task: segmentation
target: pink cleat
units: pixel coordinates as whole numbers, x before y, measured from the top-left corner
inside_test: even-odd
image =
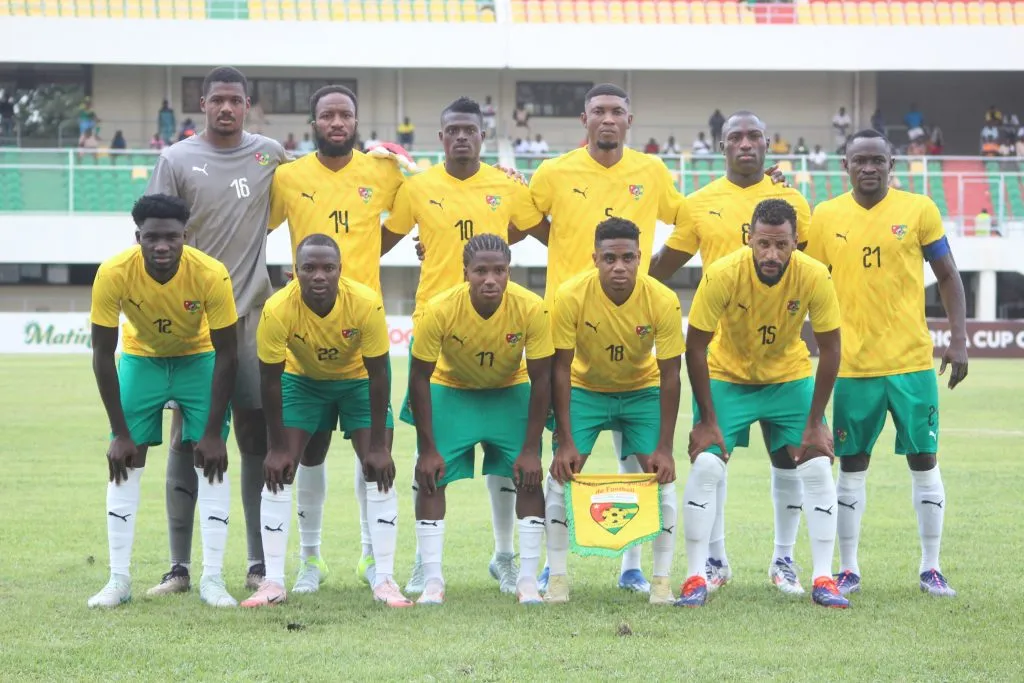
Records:
[[[374,601],[383,602],[386,606],[394,608],[402,608],[411,607],[415,604],[403,595],[400,591],[396,583],[392,580],[388,579],[377,585],[373,590]]]
[[[287,598],[287,593],[283,585],[265,579],[259,586],[258,590],[251,596],[241,603],[241,607],[251,608],[278,605],[284,603]]]

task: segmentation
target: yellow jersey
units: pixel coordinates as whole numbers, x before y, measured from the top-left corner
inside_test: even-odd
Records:
[[[551,218],[548,247],[549,253],[545,299],[550,303],[561,285],[578,274],[592,270],[596,226],[608,217],[619,217],[631,220],[640,228],[641,272],[646,273],[649,267],[657,220],[673,225],[685,219],[686,204],[664,162],[657,156],[645,154],[626,148],[620,161],[608,169],[595,161],[586,148],[581,148],[542,163],[531,179],[530,189],[534,204],[543,213]]]
[[[342,254],[342,273],[380,293],[381,215],[392,208],[396,193],[405,178],[392,159],[371,157],[354,150],[352,160],[338,172],[331,171],[320,162],[315,153],[310,153],[291,163],[280,166],[275,174],[271,191],[270,230],[275,229],[287,220],[294,268],[296,247],[308,235],[318,233],[329,235],[338,243]]]
[[[682,355],[685,351],[680,303],[674,292],[650,276],[639,273],[634,290],[628,300],[620,306],[612,302],[601,287],[598,270],[594,269],[567,281],[557,292],[554,311],[554,348],[575,351],[571,372],[572,386],[605,393],[624,392],[658,386],[660,382],[660,373],[656,360],[663,360]]]
[[[411,177],[398,190],[393,209],[386,222],[389,231],[403,235],[408,234],[414,225],[419,225],[419,238],[425,249],[416,295],[416,307],[413,314],[414,322],[422,315],[421,310],[432,297],[464,281],[462,254],[465,243],[476,234],[497,234],[507,241],[509,222],[522,229],[532,228],[543,220],[544,216],[533,205],[528,188],[494,167],[484,165],[470,178],[461,181],[449,175],[442,163],[422,173]]]
[[[742,188],[734,184],[723,176],[688,196],[689,211],[685,219],[677,222],[675,229],[666,242],[666,246],[677,251],[693,254],[700,253],[703,267],[707,267],[719,259],[747,245],[753,212],[758,203],[765,199],[776,198],[785,200],[794,207],[797,217],[797,243],[807,243],[811,212],[808,202],[797,190],[773,183],[767,176],[753,186]]]
[[[795,250],[782,279],[773,286],[765,285],[757,276],[752,250],[742,247],[706,268],[690,308],[688,324],[699,330],[715,333],[709,347],[708,365],[711,378],[735,383],[759,385],[783,383],[811,376],[812,370],[807,347],[801,337],[802,326],[808,313],[814,332],[830,332],[840,327],[840,311],[835,289],[827,269],[811,257]]]
[[[208,331],[223,329],[236,323],[237,316],[231,280],[227,269],[222,263],[192,247],[184,245],[178,270],[168,282],[160,284],[146,272],[141,247],[134,246],[105,261],[98,269],[92,289],[90,319],[92,324],[117,329],[122,311],[127,319],[123,327],[123,353],[149,357],[170,357],[191,355],[214,350]]]
[[[869,210],[856,203],[851,192],[817,205],[812,221],[810,253],[831,268],[843,318],[842,362],[839,373],[840,377],[872,377],[914,372],[934,368],[933,345],[925,318],[924,269],[924,247],[943,239],[945,233],[939,209],[929,197],[890,188],[882,201]]]
[[[390,349],[389,335],[381,295],[350,278],[341,277],[338,296],[333,309],[322,319],[303,302],[298,281],[293,281],[273,295],[265,304],[257,332],[257,352],[260,360],[268,364],[285,363],[284,372],[319,380],[341,380],[364,379],[368,377],[363,361],[364,357],[374,358],[385,355]]]
[[[482,318],[471,303],[468,283],[463,283],[438,294],[428,302],[414,329],[413,356],[421,361],[437,363],[431,379],[432,383],[460,389],[490,389],[507,387],[527,382],[528,376],[525,359],[534,360],[554,355],[548,308],[542,299],[522,286],[509,282],[498,309],[489,319]]]

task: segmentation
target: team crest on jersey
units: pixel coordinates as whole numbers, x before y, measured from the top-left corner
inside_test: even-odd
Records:
[[[493,195],[488,195],[484,198],[486,202],[493,212],[501,205],[501,197]]]
[[[357,328],[342,329],[342,337],[345,339],[349,339],[358,334],[360,330]]]
[[[793,299],[788,301],[787,306],[787,312],[793,315],[797,314],[799,312],[800,304],[800,299]]]
[[[360,197],[365,203],[367,203],[372,199],[373,193],[372,189],[368,187],[359,187],[357,191]]]
[[[515,333],[510,333],[506,334],[506,340],[509,345],[513,346],[520,342],[523,336],[521,332],[517,332]]]
[[[846,431],[840,428],[841,429],[836,429],[836,434],[840,442],[845,442],[848,435]]]
[[[906,234],[907,230],[907,225],[892,225],[891,228],[892,233],[898,240],[902,240]]]
[[[628,188],[630,193],[635,200],[639,200],[643,196],[644,190],[644,186],[642,185],[631,184]]]
[[[257,152],[255,155],[255,159],[257,163],[261,166],[267,166],[270,161],[270,157],[265,153],[261,152]]]
[[[651,332],[652,328],[650,325],[638,325],[635,329],[637,335],[641,338],[645,338]]]
[[[201,302],[197,300],[186,300],[183,302],[184,310],[189,313],[195,313],[199,311],[201,307]]]

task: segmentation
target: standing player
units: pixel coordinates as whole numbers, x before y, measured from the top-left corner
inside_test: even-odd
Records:
[[[266,233],[272,177],[276,168],[287,160],[279,142],[245,132],[242,126],[249,108],[246,77],[232,67],[218,67],[205,76],[200,106],[206,117],[206,130],[164,150],[157,163],[146,193],[164,193],[184,199],[192,214],[187,229],[190,245],[224,263],[231,274],[238,317],[238,373],[231,401],[237,442],[241,456],[241,492],[247,532],[249,569],[245,586],[253,589],[263,580],[264,568],[259,519],[262,465],[266,452],[266,426],[260,405],[259,372],[255,338],[262,305],[273,291],[266,265]],[[159,585],[149,590],[149,596],[187,591],[190,587],[189,567],[198,480],[192,467],[193,455],[189,446],[180,443],[181,418],[176,410],[172,424],[167,468],[166,497],[172,566]]]
[[[302,240],[313,233],[329,235],[344,252],[346,276],[380,294],[380,255],[389,250],[402,238],[381,227],[381,214],[390,210],[404,177],[392,159],[372,157],[354,149],[358,136],[358,104],[355,94],[345,86],[331,85],[319,89],[310,97],[310,119],[317,150],[280,169],[274,178],[270,222],[271,231],[287,220],[293,256]],[[321,531],[327,480],[325,466],[299,464],[297,476],[297,499],[302,565],[293,591],[315,592],[328,570],[320,556]],[[355,487],[360,517],[362,549],[357,575],[373,586],[374,559],[367,513],[366,485],[361,464],[356,460]],[[313,443],[328,444],[331,435],[327,432],[316,437]],[[327,449],[317,448],[318,454],[311,462],[321,460]]]
[[[291,515],[291,482],[312,434],[331,431],[336,424],[348,433],[367,481],[364,492],[370,517],[377,520],[371,531],[371,545],[376,564],[373,598],[392,607],[413,606],[400,592],[392,577],[397,530],[397,495],[392,487],[396,471],[388,444],[393,425],[389,405],[390,381],[388,366],[389,339],[381,295],[341,274],[341,256],[337,243],[328,235],[312,234],[301,241],[295,254],[297,282],[291,283],[268,300],[258,332],[263,397],[269,430],[270,448],[265,461],[266,486],[262,494],[261,524],[267,559],[267,577],[255,594],[241,604],[244,608],[279,604],[287,599],[284,586],[285,558]],[[322,459],[310,465],[322,466]]]
[[[726,175],[687,196],[689,211],[651,262],[650,274],[664,283],[699,251],[704,268],[748,244],[751,224],[750,220],[756,206],[764,199],[780,197],[795,208],[798,249],[806,247],[811,211],[806,200],[797,190],[775,182],[765,174],[764,164],[768,138],[764,122],[752,112],[740,111],[731,115],[724,124],[720,146],[727,163]],[[792,557],[798,531],[803,489],[794,465],[786,452],[773,453],[766,437],[766,448],[771,459],[771,486],[775,524],[775,547],[768,576],[783,592],[795,594],[804,593],[796,574]],[[723,476],[717,494],[718,503],[706,570],[709,591],[714,591],[731,578],[731,571],[726,554],[724,520],[727,478]],[[749,433],[741,434],[736,445],[749,445]]]
[[[707,597],[706,564],[710,537],[718,506],[717,493],[733,448],[755,420],[767,425],[766,436],[774,460],[790,457],[802,482],[813,563],[813,602],[828,607],[848,607],[848,601],[838,593],[831,571],[836,531],[836,493],[830,466],[833,454],[824,414],[838,369],[840,356],[839,307],[828,271],[812,258],[796,250],[796,212],[784,199],[767,199],[758,204],[751,219],[750,246],[733,252],[706,269],[689,312],[687,368],[694,395],[694,427],[690,435],[689,453],[692,465],[683,495],[688,573],[677,606],[703,606]],[[809,353],[799,334],[808,312],[821,353],[816,376],[812,381]]]
[[[834,397],[835,452],[840,456],[838,527],[841,562],[837,585],[844,594],[859,591],[861,578],[857,555],[861,519],[864,513],[868,462],[889,411],[897,430],[895,453],[906,456],[912,479],[912,494],[921,540],[920,588],[933,595],[955,596],[940,570],[939,555],[946,499],[937,461],[939,422],[937,381],[934,370],[933,347],[925,319],[923,262],[927,260],[935,274],[952,333],[949,347],[944,352],[939,374],[952,363],[951,390],[967,376],[965,297],[962,282],[945,234],[939,210],[931,198],[887,187],[893,163],[889,141],[881,134],[870,130],[856,133],[847,144],[844,166],[850,176],[851,192],[818,205],[811,227],[811,252],[831,267],[843,316],[843,355]]]
[[[601,431],[614,429],[622,433],[622,453],[635,455],[644,471],[657,474],[664,527],[653,543],[654,569],[650,597],[651,604],[671,604],[674,600],[669,583],[677,517],[673,439],[679,405],[681,356],[685,349],[678,296],[652,277],[637,272],[644,258],[640,247],[641,231],[629,220],[610,217],[597,226],[592,259],[597,267],[570,280],[557,291],[553,320],[555,355],[553,390],[555,418],[555,454],[548,477],[546,498],[547,548],[550,576],[546,600],[561,604],[570,598],[567,572],[568,532],[563,485],[582,469]]]
[[[541,298],[509,280],[511,253],[506,242],[495,234],[479,234],[468,240],[462,250],[466,283],[447,289],[421,308],[410,378],[410,392],[419,448],[415,475],[420,487],[417,499],[417,535],[426,581],[418,604],[442,604],[446,585],[441,570],[447,484],[474,476],[474,446],[481,444],[484,450],[484,472],[514,481],[522,564],[514,589],[521,604],[540,603],[537,578],[544,523],[544,496],[541,484],[541,439],[550,404],[552,344],[548,309]]]
[[[167,401],[176,400],[183,415],[182,440],[190,445],[198,488],[204,568],[199,595],[206,604],[230,608],[238,604],[226,590],[222,570],[230,506],[230,489],[226,474],[227,408],[237,371],[236,314],[229,273],[221,263],[184,244],[189,211],[183,200],[165,195],[143,196],[132,208],[138,244],[101,264],[93,286],[91,313],[94,373],[112,431],[108,454],[107,523],[111,576],[105,587],[88,601],[89,607],[114,607],[131,599],[129,568],[140,495],[140,483],[149,446],[162,443],[162,408]],[[117,369],[114,360],[121,312],[128,320],[124,327],[124,348]]]
[[[445,151],[445,162],[408,179],[399,190],[386,224],[389,233],[405,236],[416,224],[424,253],[413,316],[414,329],[432,297],[464,281],[465,266],[458,256],[474,235],[492,234],[512,243],[522,239],[522,233],[510,223],[527,229],[537,227],[545,218],[533,205],[528,188],[496,168],[480,164],[480,153],[484,137],[482,112],[478,103],[463,96],[443,109],[439,137]],[[519,572],[514,563],[513,533],[515,525],[516,486],[508,477],[486,473],[485,478],[490,495],[495,546],[489,569],[504,593],[515,593]],[[422,565],[418,551],[413,573],[406,588],[407,592],[422,593],[424,585]],[[402,408],[402,421],[414,423],[408,398]],[[410,368],[415,356],[410,339]]]

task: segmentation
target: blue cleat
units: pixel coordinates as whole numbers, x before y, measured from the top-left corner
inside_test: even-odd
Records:
[[[546,593],[548,588],[550,569],[546,564],[539,576],[537,582],[538,588],[538,592],[542,593]]]
[[[618,582],[618,588],[639,593],[649,594],[651,590],[651,585],[646,579],[641,569],[631,569],[622,573]]]
[[[849,600],[841,594],[836,582],[832,577],[826,576],[822,576],[815,579],[813,584],[812,597],[813,602],[824,607],[843,609],[848,608],[850,604]]]
[[[835,576],[835,581],[840,594],[845,596],[854,593],[859,593],[861,589],[861,577],[848,569]]]
[[[920,575],[920,587],[922,592],[926,592],[934,596],[949,597],[956,597],[956,591],[950,587],[943,575],[937,569],[932,569],[925,572]]]
[[[680,597],[675,601],[674,605],[678,607],[699,607],[704,606],[707,600],[708,593],[706,580],[703,576],[695,575],[688,578],[682,586],[680,592]]]

